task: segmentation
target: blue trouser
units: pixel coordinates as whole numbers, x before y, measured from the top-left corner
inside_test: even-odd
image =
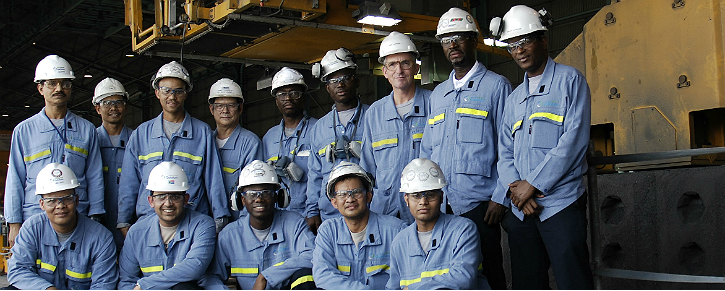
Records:
[[[548,273],[549,264],[553,269],[558,289],[594,289],[591,269],[589,263],[589,252],[586,240],[587,229],[586,206],[586,197],[584,194],[580,199],[548,219],[542,222],[535,216],[526,216],[522,222],[510,212],[507,213],[502,226],[507,231],[511,256],[512,284],[512,289],[550,289]]]
[[[501,231],[500,224],[488,225],[484,220],[490,201],[484,201],[475,208],[460,215],[472,220],[476,225],[478,229],[481,243],[482,261],[482,273],[487,279],[491,289],[498,290],[503,290],[507,289],[505,274],[503,268],[503,260],[501,243]]]

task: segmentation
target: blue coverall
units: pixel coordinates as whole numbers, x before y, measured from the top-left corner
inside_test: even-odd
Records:
[[[307,187],[308,159],[313,152],[310,141],[312,128],[317,121],[316,118],[307,117],[298,124],[294,134],[288,137],[283,134],[284,124],[284,119],[277,125],[269,129],[263,138],[264,150],[264,160],[270,162],[276,162],[281,157],[286,156],[303,170],[304,174],[299,181],[294,181],[285,176],[281,177],[289,188],[291,199],[290,203],[286,210],[292,211],[304,216],[307,196]],[[283,145],[280,149],[280,143]]]
[[[45,107],[40,112],[18,124],[13,131],[11,143],[9,163],[5,187],[4,210],[5,218],[7,223],[21,223],[33,215],[42,212],[38,203],[38,198],[35,193],[35,182],[39,171],[50,163],[61,163],[72,169],[81,185],[74,190],[79,199],[77,210],[80,214],[88,216],[104,213],[104,191],[101,156],[95,127],[92,123],[76,115],[68,109],[62,127],[56,128],[45,114]]]
[[[366,171],[375,175],[376,185],[373,191],[374,195],[371,203],[370,210],[382,214],[395,216],[399,214],[401,219],[408,224],[412,223],[414,219],[405,205],[403,197],[400,193],[400,175],[404,167],[411,161],[419,157],[420,151],[420,143],[423,137],[423,132],[427,124],[431,90],[416,88],[412,110],[404,116],[399,116],[393,98],[393,93],[373,103],[366,113],[363,140],[363,153],[359,165]]]
[[[324,289],[338,289],[361,290],[366,289],[379,290],[384,289],[389,277],[391,250],[391,244],[396,235],[407,226],[404,222],[394,217],[370,212],[366,232],[366,237],[356,248],[349,229],[343,217],[325,220],[320,227],[315,242],[314,256],[312,260],[313,272],[317,287]]]
[[[222,168],[226,200],[230,199],[234,186],[237,185],[239,176],[241,169],[249,163],[255,160],[262,160],[262,143],[257,135],[239,125],[238,124],[223,147],[219,148],[219,155]],[[240,215],[240,211],[231,211],[231,221],[236,220]],[[215,139],[217,135],[217,130],[213,130],[212,137]]]
[[[52,286],[61,289],[115,289],[119,277],[118,268],[116,264],[116,248],[112,238],[112,234],[102,225],[82,215],[76,214],[78,218],[77,226],[66,242],[60,243],[47,215],[44,211],[35,215],[26,220],[21,227],[12,250],[12,255],[8,261],[8,282],[13,286],[19,289],[44,290]]]
[[[250,227],[249,214],[228,225],[220,232],[213,262],[206,274],[200,282],[200,286],[206,289],[228,289],[225,284],[226,280],[229,276],[228,268],[231,268],[231,275],[235,277],[242,289],[252,289],[260,271],[267,281],[267,289],[278,289],[282,286],[291,284],[290,277],[294,272],[302,268],[310,268],[315,237],[309,229],[303,217],[296,213],[283,210],[275,210],[273,221],[267,239],[261,243]]]
[[[118,209],[118,192],[122,167],[126,144],[127,144],[132,130],[125,126],[121,130],[118,147],[113,146],[106,130],[103,126],[99,126],[96,130],[100,147],[101,155],[103,163],[103,170],[105,185],[105,195],[104,202],[106,212],[102,223],[111,231],[118,251],[122,248],[124,238],[117,227]]]
[[[139,217],[155,212],[149,205],[146,198],[151,193],[146,188],[150,172],[157,165],[163,161],[172,161],[183,168],[187,176],[190,188],[187,192],[190,196],[188,208],[218,218],[230,216],[220,161],[216,144],[211,130],[207,124],[190,116],[187,112],[180,129],[169,140],[164,132],[162,122],[163,112],[154,119],[144,122],[132,133],[127,146],[120,181],[118,215],[118,226],[128,223],[132,223],[135,215]]]
[[[407,227],[393,240],[391,248],[390,271],[390,278],[386,285],[386,289],[401,289],[407,286],[410,289],[451,289],[455,290],[478,289],[479,273],[478,269],[482,259],[476,225],[467,218],[441,213],[434,227],[429,249],[427,254],[423,251],[418,238],[416,222]]]
[[[369,107],[369,105],[358,103],[359,111],[355,113],[348,123],[344,126],[340,124],[337,112],[333,104],[331,111],[316,122],[312,134],[311,140],[312,150],[311,157],[308,161],[308,173],[306,208],[306,218],[320,215],[322,220],[341,216],[337,210],[333,207],[325,192],[329,175],[334,166],[338,164],[342,161],[348,161],[354,163],[359,163],[359,158],[351,156],[336,157],[333,164],[327,161],[327,155],[334,154],[326,152],[326,147],[336,141],[336,137],[347,136],[351,142],[357,142],[362,143],[362,137],[364,130],[364,125],[365,113]],[[333,129],[333,121],[336,126]],[[357,130],[355,123],[357,119]]]
[[[159,218],[154,214],[143,217],[129,229],[123,248],[119,257],[120,275],[119,289],[133,289],[137,283],[142,289],[169,289],[175,285],[184,282],[195,282],[200,279],[209,265],[214,254],[216,230],[214,221],[211,217],[186,208],[183,218],[177,227],[176,234],[166,247],[161,236]]]

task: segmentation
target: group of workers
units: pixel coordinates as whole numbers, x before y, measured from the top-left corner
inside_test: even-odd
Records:
[[[546,31],[551,19],[546,12],[519,5],[491,23],[491,32],[505,42],[515,62],[526,72],[523,83],[513,91],[510,82],[474,59],[480,31],[470,13],[454,7],[440,17],[436,35],[453,70],[448,79],[431,91],[415,86],[419,53],[409,36],[393,31],[380,43],[379,61],[394,91],[370,105],[362,104],[356,91],[359,85],[355,55],[345,48],[328,51],[311,72],[321,79],[334,104],[330,112],[318,120],[304,111],[307,86],[301,73],[284,67],[273,76],[271,92],[283,119],[260,139],[239,124],[244,102],[240,85],[225,77],[212,85],[207,100],[217,126],[214,130],[184,110],[184,102],[193,85],[189,72],[175,60],[161,67],[151,81],[163,113],[132,130],[123,124],[129,96],[120,82],[109,77],[97,84],[92,101],[103,122],[100,128],[67,110],[74,74],[67,60],[52,54],[36,65],[35,83],[46,104],[42,111],[19,124],[13,132],[4,208],[12,250],[7,277],[13,289],[225,289],[231,283],[242,289],[506,289],[501,242],[501,227],[508,233],[513,289],[549,289],[548,267],[552,266],[558,289],[593,289],[587,246],[584,185],[590,118],[590,92],[583,74],[548,57]]]

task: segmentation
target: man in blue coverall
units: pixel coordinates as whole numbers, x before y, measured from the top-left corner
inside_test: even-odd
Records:
[[[103,170],[105,185],[105,192],[104,203],[106,212],[102,223],[111,231],[118,251],[122,249],[124,237],[117,228],[118,206],[118,191],[125,148],[132,130],[125,126],[124,119],[127,107],[128,95],[123,86],[117,79],[107,78],[97,84],[92,101],[97,113],[101,116],[102,125],[96,128],[103,164]]]
[[[483,273],[488,279],[493,289],[507,289],[503,265],[500,222],[507,208],[499,203],[490,201],[496,186],[498,175],[496,168],[497,154],[497,134],[501,119],[505,99],[511,91],[511,85],[507,79],[489,70],[475,59],[478,31],[475,21],[468,12],[454,7],[442,15],[438,24],[436,37],[440,40],[445,56],[451,63],[454,69],[447,80],[436,87],[431,97],[429,118],[422,142],[421,157],[428,158],[440,165],[449,183],[444,192],[444,211],[469,218],[475,223],[479,231],[483,258]]]
[[[237,83],[227,78],[222,78],[211,86],[208,99],[210,111],[216,123],[216,128],[212,134],[219,150],[219,154],[224,180],[225,196],[228,200],[232,192],[236,190],[235,186],[238,179],[240,170],[250,162],[262,158],[262,143],[257,135],[242,127],[239,122],[242,113],[244,100],[241,88]],[[231,211],[231,220],[236,220],[240,215],[240,211]]]
[[[441,213],[441,207],[443,199],[443,188],[448,184],[440,167],[429,159],[419,158],[412,161],[406,166],[401,175],[401,186],[400,191],[405,193],[404,198],[410,212],[415,217],[415,221],[394,238],[390,252],[390,278],[386,285],[386,289],[451,289],[455,290],[476,289],[490,289],[484,276],[480,275],[479,270],[482,258],[476,225],[467,218]]]
[[[289,198],[279,183],[279,179],[273,167],[259,160],[255,160],[242,169],[239,180],[239,190],[232,197],[232,208],[244,207],[249,211],[247,215],[228,225],[220,232],[213,262],[200,284],[206,289],[227,289],[225,284],[230,272],[236,279],[240,289],[316,289],[312,279],[311,262],[315,237],[309,230],[303,217],[295,212],[275,209],[275,203],[283,209]]]
[[[152,85],[163,110],[155,119],[144,122],[134,131],[129,140],[124,158],[119,190],[118,228],[125,234],[135,219],[154,212],[145,200],[150,194],[146,187],[151,169],[163,161],[172,161],[183,168],[189,179],[189,199],[188,208],[214,217],[218,231],[225,225],[230,215],[218,152],[211,129],[206,123],[190,116],[184,109],[184,103],[192,86],[191,79],[186,69],[174,60],[161,67],[153,78]]]
[[[264,158],[268,163],[272,163],[280,176],[289,188],[291,199],[290,204],[286,209],[304,216],[305,212],[307,196],[307,184],[308,160],[313,152],[310,145],[311,131],[318,119],[307,116],[305,112],[305,97],[307,86],[302,75],[294,69],[284,67],[273,76],[271,93],[275,98],[276,104],[283,117],[281,123],[269,129],[263,138],[264,150]]]
[[[574,68],[554,62],[548,55],[548,41],[545,35],[550,18],[545,10],[537,11],[526,6],[513,6],[502,19],[496,18],[500,25],[495,34],[501,33],[501,39],[509,43],[508,50],[517,64],[526,72],[523,83],[509,96],[504,112],[499,138],[499,185],[493,198],[497,202],[508,206],[509,198],[512,211],[507,214],[503,224],[508,234],[511,255],[512,285],[514,289],[549,289],[548,269],[551,264],[558,289],[594,289],[586,239],[587,228],[585,187],[583,176],[587,169],[585,154],[589,143],[591,109],[589,88],[583,75]]]
[[[372,178],[359,165],[343,161],[332,170],[327,187],[327,194],[333,206],[341,213],[341,217],[326,220],[320,227],[315,242],[315,247],[313,259],[313,275],[319,287],[325,289],[342,289],[357,290],[370,289],[377,290],[384,289],[389,278],[390,258],[390,247],[393,239],[406,226],[401,220],[391,216],[378,214],[369,210],[368,205],[373,198],[373,185]]]
[[[197,281],[201,278],[213,257],[215,245],[215,222],[211,217],[183,207],[189,202],[189,182],[183,169],[172,162],[162,162],[152,169],[147,187],[152,193],[147,199],[147,203],[154,209],[155,213],[143,217],[132,226],[128,232],[119,258],[120,278],[118,289],[132,289],[136,290],[153,289],[198,289]]]
[[[35,178],[43,167],[50,163],[60,163],[69,167],[76,173],[80,186],[74,190],[79,199],[78,212],[82,215],[90,216],[98,221],[104,213],[104,191],[101,156],[94,125],[67,109],[72,90],[72,81],[75,77],[70,64],[64,59],[56,55],[49,55],[39,62],[36,68],[34,81],[40,94],[45,100],[45,106],[40,112],[18,124],[13,130],[5,189],[4,206],[4,215],[9,226],[8,241],[11,247],[22,223],[33,215],[43,211],[36,202],[35,189]]]
[[[100,224],[82,215],[77,212],[78,198],[75,191],[80,185],[76,176],[68,166],[51,162],[38,173],[36,181],[36,193],[41,196],[39,204],[44,213],[37,214],[29,218],[22,226],[11,251],[12,255],[8,261],[8,273],[7,278],[11,288],[40,290],[53,289],[115,289],[118,278],[118,268],[116,264],[116,250],[111,233]]]
[[[431,91],[416,87],[414,76],[419,71],[419,66],[416,62],[419,54],[414,44],[407,35],[393,31],[381,42],[378,61],[383,64],[383,73],[394,89],[390,94],[373,103],[366,113],[363,140],[363,152],[360,164],[367,172],[373,173],[376,178],[376,184],[374,189],[375,197],[371,204],[371,210],[381,214],[397,216],[408,224],[412,223],[414,219],[404,205],[402,197],[399,193],[399,174],[405,165],[414,159],[419,157],[420,151],[420,144],[428,117],[429,103]]]
[[[357,93],[359,83],[355,71],[357,67],[353,53],[345,48],[341,48],[327,52],[319,64],[313,65],[313,74],[320,77],[334,103],[331,111],[320,119],[314,126],[311,139],[312,151],[311,157],[308,161],[308,176],[306,210],[306,220],[311,229],[315,234],[323,219],[339,217],[339,213],[331,204],[325,193],[328,176],[333,167],[343,161],[358,163],[361,155],[362,136],[364,131],[364,115],[369,106],[361,103]]]

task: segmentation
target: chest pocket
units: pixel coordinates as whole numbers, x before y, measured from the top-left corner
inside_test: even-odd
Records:
[[[431,130],[432,135],[433,133],[433,137],[431,140],[434,147],[440,145],[445,135],[444,122],[447,116],[446,115],[445,109],[439,109],[431,114],[427,122],[428,126]]]
[[[455,111],[459,119],[456,132],[458,141],[464,143],[483,143],[486,132],[485,121],[488,117],[489,113],[489,108],[485,104],[465,103],[458,107]]]
[[[174,151],[172,154],[174,162],[181,166],[185,171],[188,175],[190,184],[194,184],[198,183],[197,169],[199,168],[202,163],[203,157],[201,154],[192,153],[184,151]]]
[[[388,133],[384,134],[380,134],[372,137],[372,141],[371,146],[374,152],[375,160],[383,162],[377,165],[379,170],[384,170],[390,168],[395,164],[391,162],[398,159],[396,148],[398,147],[399,141],[398,135],[395,133]]]
[[[85,290],[90,289],[91,282],[92,278],[92,269],[89,260],[90,258],[86,256],[82,256],[80,253],[76,253],[71,251],[70,265],[66,266],[65,275],[68,280],[68,288],[74,290]]]
[[[64,152],[67,165],[76,173],[85,173],[85,168],[86,162],[89,152],[86,145],[64,144]]]
[[[27,170],[27,178],[29,182],[34,183],[38,173],[46,164],[50,163],[51,153],[51,149],[47,145],[45,146],[39,147],[31,149],[30,154],[23,157],[24,162]]]
[[[337,267],[338,271],[340,271],[342,275],[349,276],[351,275],[351,262],[347,261],[339,260],[337,262]]]
[[[531,146],[535,148],[541,148],[550,149],[555,147],[558,143],[559,138],[563,132],[563,124],[564,118],[563,113],[563,109],[551,108],[555,110],[542,111],[531,114],[528,118],[531,122],[532,129]]]
[[[36,266],[38,270],[38,275],[42,278],[49,282],[54,282],[54,274],[56,270],[57,266],[57,262],[55,260],[41,259],[37,259],[36,262]]]
[[[245,264],[241,263],[243,264],[233,264],[231,268],[231,275],[235,277],[257,277],[260,271],[259,269],[259,265],[257,264]]]
[[[376,290],[380,290],[385,289],[385,285],[386,285],[389,278],[389,260],[375,259],[377,260],[371,260],[366,266],[365,271],[367,275],[367,285]]]

